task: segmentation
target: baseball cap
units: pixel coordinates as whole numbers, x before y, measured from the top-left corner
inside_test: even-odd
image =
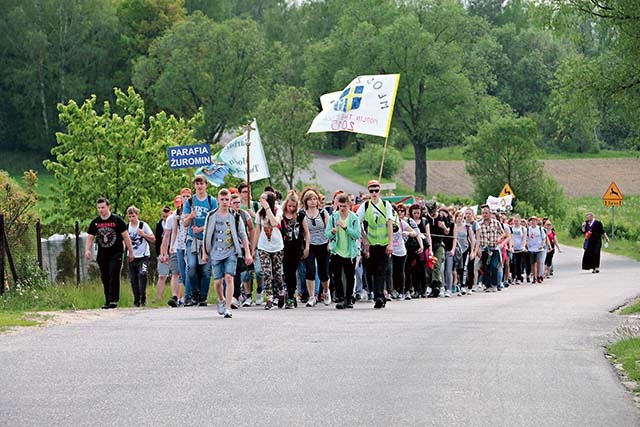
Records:
[[[369,180],[367,186],[368,187],[376,187],[374,186],[380,187],[380,185],[379,181],[374,179],[375,180]]]

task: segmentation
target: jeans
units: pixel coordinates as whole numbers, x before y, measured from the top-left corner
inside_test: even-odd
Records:
[[[211,271],[211,264],[210,260],[205,264],[199,264],[197,254],[191,250],[195,240],[187,240],[186,246],[187,262],[187,282],[185,292],[185,302],[191,298],[201,302],[206,301],[210,285]]]
[[[489,253],[489,258],[487,264],[488,264],[483,276],[482,282],[487,287],[498,286],[498,271],[500,267],[501,263],[501,252],[499,249],[495,249],[485,248],[484,250]]]
[[[177,249],[176,252],[177,259],[178,263],[179,277],[179,283],[183,284],[184,286],[186,283],[186,263],[185,250],[183,249]]]
[[[446,251],[445,256],[443,272],[444,281],[444,285],[446,290],[451,292],[453,289],[453,256],[450,251]]]

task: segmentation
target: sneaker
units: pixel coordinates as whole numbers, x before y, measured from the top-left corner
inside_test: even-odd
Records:
[[[295,303],[295,299],[287,299],[285,307],[285,309],[292,309],[294,308],[296,304]]]
[[[108,308],[109,309],[116,309],[118,305],[117,303],[111,302],[113,303],[109,303]]]
[[[261,293],[257,293],[256,298],[256,302],[254,303],[258,306],[261,306],[263,303],[263,294]]]
[[[224,318],[232,318],[232,314],[231,310],[225,308],[223,315]]]
[[[179,307],[184,306],[184,301],[183,299],[179,299],[178,301],[178,305]]]
[[[405,300],[412,300],[412,296],[410,292],[406,292],[405,296]]]
[[[385,305],[385,300],[382,298],[377,298],[374,305],[374,309],[380,309],[384,307]]]
[[[364,301],[366,301],[368,298],[368,293],[364,290],[363,289],[360,293],[360,299]]]
[[[273,307],[273,302],[272,300],[268,300],[265,305],[265,310],[271,310]]]
[[[346,302],[344,306],[345,309],[353,309],[355,304],[351,303]]]
[[[398,295],[397,300],[402,301],[404,301],[406,299],[406,295],[403,293]]]
[[[208,304],[207,301],[200,301],[198,304],[199,307],[207,307]]]
[[[368,295],[367,301],[368,299],[368,301],[372,301],[374,300],[374,296],[373,292],[370,292]]]
[[[197,306],[197,302],[195,300],[191,299],[188,299],[184,304],[185,307],[188,307]]]
[[[231,309],[238,309],[240,306],[239,300],[234,297],[233,296],[231,303]]]
[[[445,293],[445,287],[443,286],[441,287],[440,288],[440,297],[444,297]]]
[[[167,303],[170,307],[174,307],[174,308],[178,306],[177,299],[176,295],[175,297],[174,295]]]
[[[345,309],[346,307],[345,308],[346,303],[344,302],[340,302],[335,305],[336,310],[337,309]]]
[[[486,293],[492,292],[491,287],[486,287],[485,290]]]
[[[110,308],[110,304],[109,303],[105,303],[102,307],[101,305],[101,309],[108,309]]]
[[[384,298],[385,302],[393,301],[392,300],[392,295],[385,291]]]
[[[444,297],[446,298],[450,298],[452,295],[451,291],[447,290],[444,293]]]
[[[253,305],[253,301],[252,297],[247,297],[249,298],[246,298],[242,305],[244,307],[251,307]]]
[[[315,297],[313,295],[311,298],[310,296],[306,304],[306,307],[314,307],[316,305],[317,301]]]
[[[467,295],[467,288],[465,287],[461,287],[461,296]]]
[[[394,289],[391,293],[391,298],[394,299],[399,299],[400,294]]]
[[[324,305],[326,306],[330,305],[332,301],[331,297],[330,292],[325,292],[324,295]]]
[[[223,300],[224,301],[219,301],[217,304],[217,311],[219,315],[224,315],[225,311],[225,301]]]
[[[284,293],[285,292],[281,290],[279,293],[279,298],[278,296],[277,304],[278,308],[282,309],[284,307],[286,300]]]

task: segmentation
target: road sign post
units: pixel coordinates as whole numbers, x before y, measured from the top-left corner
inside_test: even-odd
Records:
[[[611,239],[614,240],[615,227],[614,223],[615,219],[615,215],[614,210],[616,206],[623,206],[623,196],[621,191],[617,185],[612,181],[602,197],[605,207],[611,207]]]

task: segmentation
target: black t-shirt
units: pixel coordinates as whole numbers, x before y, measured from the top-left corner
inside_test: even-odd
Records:
[[[440,236],[447,235],[444,229],[438,226],[438,221],[442,221],[446,227],[450,220],[438,216],[434,218],[427,214],[426,218],[429,223],[433,250],[439,248],[444,239],[444,238]]]
[[[95,236],[95,241],[98,245],[98,257],[100,258],[113,256],[124,251],[122,233],[127,231],[127,225],[121,217],[112,213],[111,216],[104,220],[99,217],[95,218],[89,225],[88,234]]]
[[[305,242],[304,241],[305,236],[302,223],[305,219],[305,214],[299,211],[296,217],[289,219],[283,215],[281,226],[281,230],[285,247],[289,249],[295,249],[301,251],[304,249]]]

